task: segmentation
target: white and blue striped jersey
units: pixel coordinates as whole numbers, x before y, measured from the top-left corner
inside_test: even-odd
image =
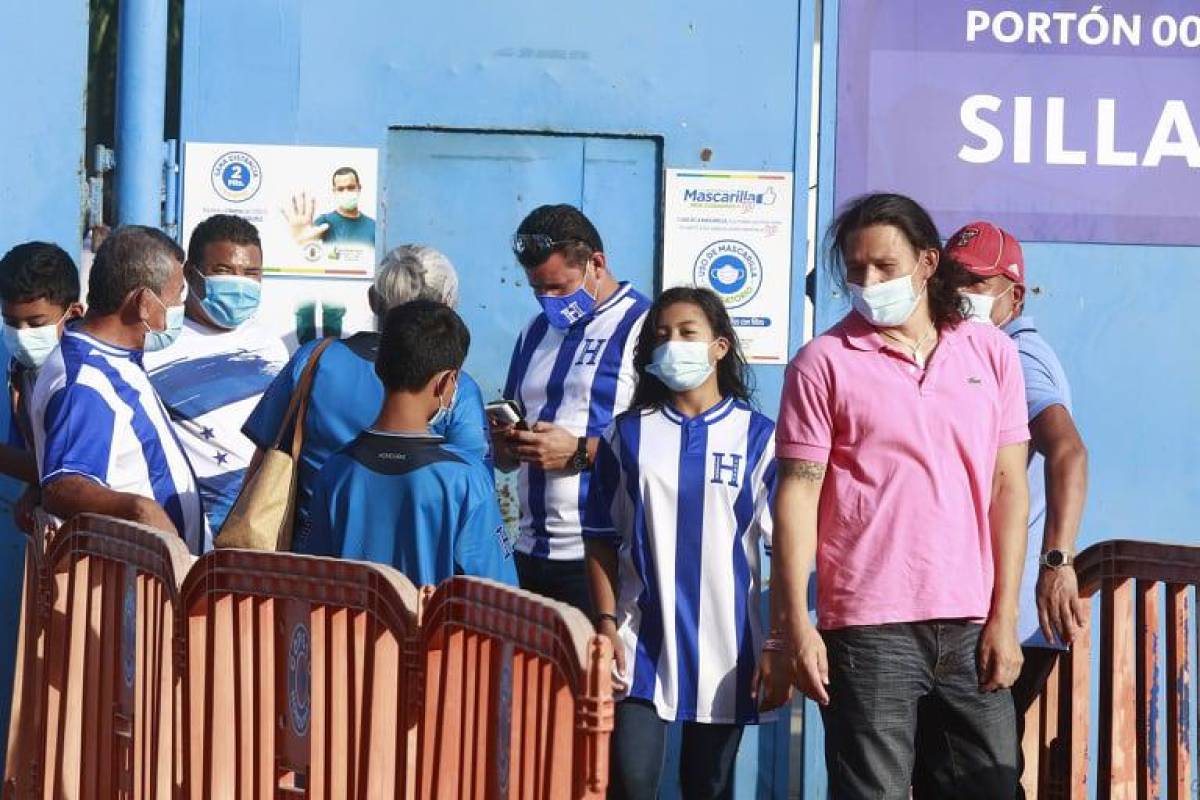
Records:
[[[631,403],[636,379],[632,355],[650,302],[625,282],[613,295],[597,307],[588,319],[563,332],[551,326],[543,313],[534,318],[517,341],[508,372],[504,397],[519,402],[530,425],[540,421],[559,425],[577,436],[599,437]],[[530,555],[555,560],[579,560],[584,557],[581,530],[581,508],[587,497],[590,473],[550,472],[522,463],[519,473],[521,516],[516,550]]]
[[[772,530],[771,503],[775,485],[774,424],[743,402],[727,398],[697,418],[686,418],[672,408],[623,414],[600,442],[585,515],[583,536],[611,541],[619,549],[616,615],[625,652],[627,695],[653,703],[661,719],[727,724],[755,723],[759,717],[750,691],[763,636],[760,542],[769,556]]]
[[[84,476],[113,490],[153,499],[162,506],[193,553],[211,548],[211,539],[193,472],[166,413],[143,367],[143,351],[123,349],[100,341],[78,330],[67,330],[60,345],[40,370],[30,406],[35,450],[43,487],[66,474]]]

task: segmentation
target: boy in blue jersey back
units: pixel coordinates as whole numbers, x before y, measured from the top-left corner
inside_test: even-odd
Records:
[[[386,391],[376,422],[328,460],[320,473],[312,501],[310,527],[295,544],[296,551],[384,563],[400,569],[416,584],[435,584],[454,575],[474,575],[516,585],[516,573],[490,475],[478,457],[445,442],[442,437],[428,433],[452,405],[459,375],[471,337],[457,313],[439,302],[417,300],[394,307],[385,318],[374,369]]]

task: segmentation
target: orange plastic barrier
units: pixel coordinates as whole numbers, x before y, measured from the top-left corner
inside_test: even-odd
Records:
[[[611,648],[606,638],[597,636],[585,616],[573,607],[481,579],[461,577],[444,582],[434,591],[427,589],[421,631],[425,676],[424,710],[420,730],[419,796],[423,799],[468,798],[603,798],[608,778],[608,738],[612,729]]]
[[[24,574],[16,654],[5,770],[4,795],[6,799],[36,795],[40,772],[38,733],[43,715],[43,706],[39,698],[44,656],[44,629],[41,618],[48,616],[49,602],[49,579],[45,572],[45,549],[48,538],[53,532],[51,521],[44,515],[39,515],[38,524],[31,535],[27,536]]]
[[[182,644],[186,663],[183,711],[185,736],[184,779],[186,795],[195,798],[387,798],[411,796],[419,682],[413,649],[417,627],[418,592],[402,574],[388,567],[366,563],[253,551],[217,550],[200,558],[183,584],[180,601],[186,623]]]
[[[37,726],[37,764],[32,767],[41,787],[31,787],[30,795],[51,798],[171,798],[174,790],[175,695],[179,686],[172,649],[176,616],[177,579],[187,572],[192,560],[182,540],[153,529],[84,514],[56,533],[44,555],[50,602],[43,606],[44,663],[36,676],[41,717]]]
[[[1194,795],[1193,776],[1197,771],[1190,748],[1193,717],[1189,632],[1197,626],[1189,594],[1200,582],[1200,548],[1133,541],[1107,541],[1086,549],[1075,561],[1081,596],[1090,599],[1099,594],[1100,617],[1058,662],[1038,700],[1027,713],[1023,749],[1027,765],[1023,781],[1028,798],[1149,797],[1188,798]],[[1090,738],[1091,653],[1099,653],[1098,726],[1094,740]],[[1159,760],[1157,720],[1165,703],[1166,760]],[[1095,758],[1097,786],[1090,790],[1087,781],[1089,760]],[[1158,679],[1161,664],[1166,680]]]

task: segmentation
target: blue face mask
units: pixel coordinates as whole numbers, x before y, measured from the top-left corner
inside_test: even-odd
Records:
[[[248,277],[227,275],[204,276],[205,296],[199,303],[213,323],[222,328],[234,329],[252,317],[259,307],[261,296],[261,283]]]
[[[165,308],[165,328],[160,331],[153,330],[143,321],[147,331],[144,339],[143,350],[147,352],[153,352],[164,349],[174,343],[181,334],[185,313],[185,308],[184,304],[168,307],[162,299],[152,292],[152,296]],[[186,301],[186,284],[182,298]]]
[[[565,331],[591,315],[597,304],[596,297],[586,290],[587,276],[586,269],[584,279],[579,288],[565,296],[538,295],[537,300],[541,305],[550,325],[559,330]]]

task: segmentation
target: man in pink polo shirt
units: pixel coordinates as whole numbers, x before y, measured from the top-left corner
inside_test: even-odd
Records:
[[[854,308],[840,323],[805,346],[788,367],[776,436],[779,477],[775,514],[775,558],[786,604],[794,684],[822,706],[831,797],[907,799],[915,763],[921,761],[925,796],[1011,799],[1016,792],[1018,761],[1013,705],[1008,690],[1022,666],[1016,617],[1029,502],[1025,465],[1028,437],[1021,368],[1015,346],[1000,330],[964,322],[966,307],[958,292],[971,278],[953,262],[943,261],[938,231],[927,213],[911,199],[897,195],[868,195],[848,205],[831,228],[832,252]],[[810,621],[806,587],[815,556],[818,623]],[[918,710],[940,728],[918,733]]]

